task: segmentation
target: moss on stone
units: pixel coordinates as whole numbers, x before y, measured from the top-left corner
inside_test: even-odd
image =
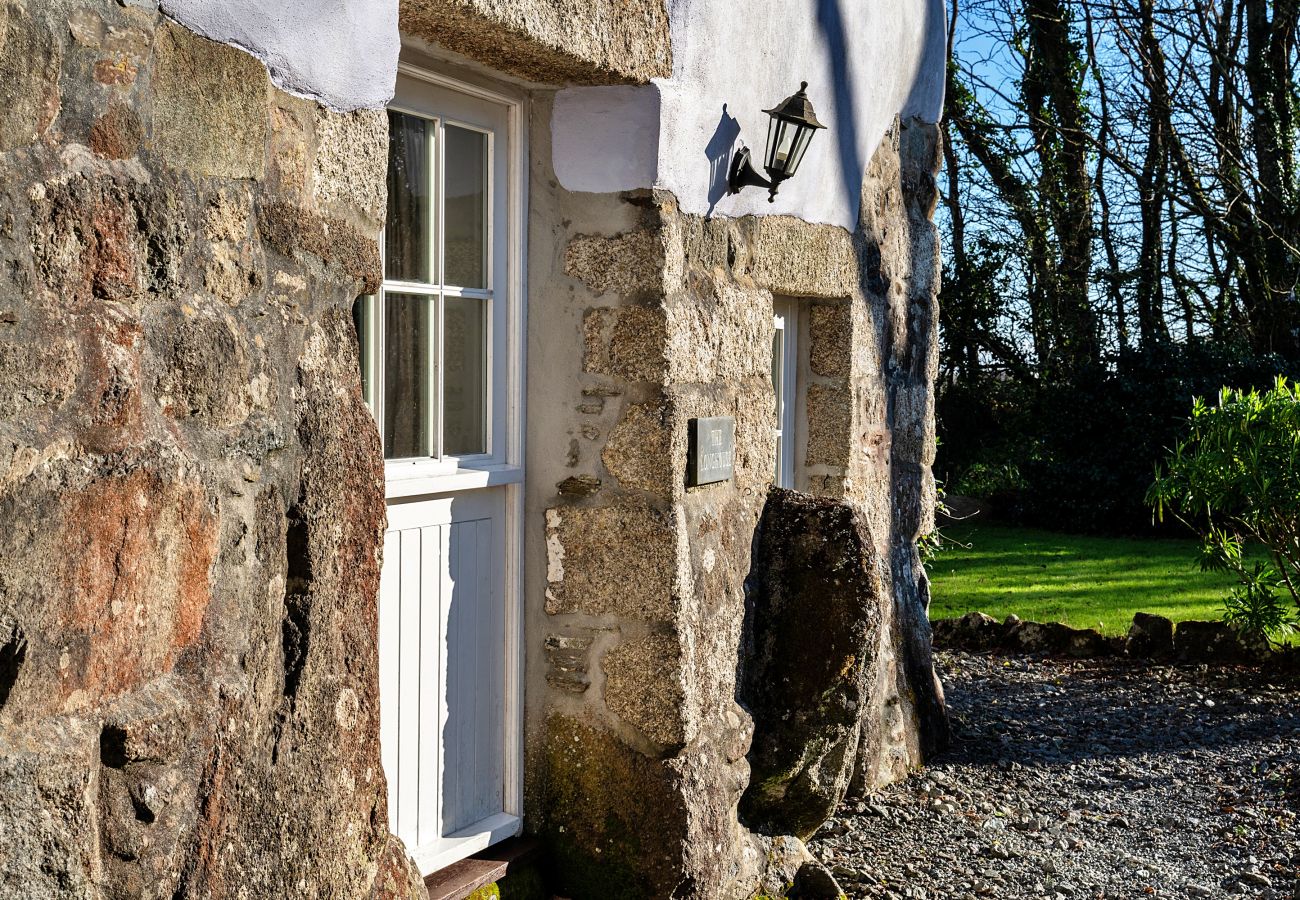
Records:
[[[500,900],[548,900],[552,896],[547,888],[539,868],[528,865],[513,870],[497,884],[500,894]]]
[[[610,900],[636,900],[669,895],[680,878],[680,843],[686,831],[686,812],[670,768],[627,747],[615,737],[560,714],[548,719],[546,788],[549,817],[542,832],[547,845],[546,858],[559,890],[566,896]]]

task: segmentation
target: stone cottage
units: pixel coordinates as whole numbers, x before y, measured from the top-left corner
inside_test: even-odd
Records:
[[[582,898],[745,898],[782,891],[803,861],[805,839],[845,794],[899,778],[946,738],[942,696],[930,663],[926,581],[915,539],[931,527],[937,258],[934,212],[945,20],[940,0],[0,0],[0,896],[31,898],[364,898],[424,896],[423,879],[501,843],[529,839],[551,891]]]

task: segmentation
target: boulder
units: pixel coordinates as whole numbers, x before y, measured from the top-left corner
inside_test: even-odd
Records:
[[[803,866],[816,861],[803,842],[796,837],[785,835],[771,838],[757,836],[759,848],[765,859],[761,883],[758,892],[758,896],[775,897],[784,897],[795,881]]]
[[[815,861],[810,861],[801,866],[787,895],[788,900],[842,900],[845,894],[831,872],[823,865]]]
[[[754,719],[755,732],[750,752],[751,779],[740,805],[740,820],[753,829],[768,834],[790,834],[806,839],[830,816],[847,791],[853,773],[863,714],[874,677],[882,625],[882,592],[877,555],[862,514],[850,504],[778,489],[772,491],[763,512],[750,581],[740,698]]]
[[[937,620],[932,623],[934,644],[938,646],[974,651],[991,650],[1000,645],[1003,637],[1003,626],[994,618],[982,612],[970,612],[956,619]]]
[[[1190,620],[1177,623],[1173,639],[1173,648],[1177,658],[1183,662],[1230,664],[1246,664],[1258,661],[1268,648],[1258,642],[1247,639],[1225,622]]]
[[[1077,658],[1088,658],[1110,656],[1113,652],[1111,643],[1099,632],[1095,629],[1071,629],[1063,651],[1068,655]]]
[[[1146,613],[1138,612],[1134,616],[1125,645],[1126,651],[1130,657],[1145,659],[1166,659],[1172,656],[1174,651],[1174,623],[1168,618]]]
[[[1064,652],[1070,644],[1074,634],[1074,629],[1059,623],[1043,623],[1028,621],[1019,621],[1006,633],[1006,642],[1009,649],[1027,653],[1041,653],[1056,654]]]

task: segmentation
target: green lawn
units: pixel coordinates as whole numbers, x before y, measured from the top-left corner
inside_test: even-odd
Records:
[[[1233,580],[1223,573],[1201,573],[1196,562],[1196,544],[1191,540],[1111,538],[1069,535],[993,525],[964,523],[944,528],[946,545],[927,567],[932,581],[932,618],[956,617],[969,611],[981,611],[1000,619],[1013,612],[1024,619],[1061,622],[1076,627],[1099,627],[1104,634],[1125,634],[1136,610],[1162,615],[1175,620],[1221,618],[1221,598]]]

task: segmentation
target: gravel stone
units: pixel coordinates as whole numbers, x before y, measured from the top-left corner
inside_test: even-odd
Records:
[[[1003,657],[947,651],[936,654],[953,722],[954,747],[921,774],[866,797],[849,797],[809,843],[809,848],[835,875],[849,898],[1068,898],[1082,900],[1243,896],[1257,898],[1300,898],[1300,687],[1264,670],[1194,666],[1147,666],[1120,659],[1065,660],[1028,656]]]

